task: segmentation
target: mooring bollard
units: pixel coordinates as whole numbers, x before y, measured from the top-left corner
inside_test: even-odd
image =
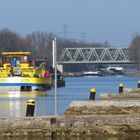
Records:
[[[89,100],[95,100],[96,90],[95,88],[91,88],[90,91],[90,95]]]
[[[124,86],[125,85],[121,84],[119,86],[119,93],[122,93],[123,91]]]
[[[35,102],[35,100],[29,99],[27,102],[26,116],[32,117],[33,116],[34,116]]]
[[[138,81],[138,88],[140,88],[140,81]]]

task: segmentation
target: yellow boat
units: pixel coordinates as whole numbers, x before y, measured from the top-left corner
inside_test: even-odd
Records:
[[[0,60],[0,89],[1,91],[5,90],[12,91],[28,91],[45,90],[50,89],[52,86],[52,78],[50,77],[44,77],[44,74],[45,70],[43,66],[43,63],[41,66],[37,67],[33,65],[33,66],[30,64],[28,58],[31,53],[29,52],[2,52],[2,57]]]

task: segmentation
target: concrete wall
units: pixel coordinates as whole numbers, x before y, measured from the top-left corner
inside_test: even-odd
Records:
[[[94,136],[98,135],[113,136],[128,135],[132,134],[139,135],[140,133],[140,116],[138,115],[132,116],[120,115],[116,115],[115,117],[111,115],[95,115],[93,116],[78,116],[80,117],[72,116],[47,117],[43,117],[29,118],[31,117],[25,118],[1,118],[0,121],[0,136],[12,136],[29,137],[31,136],[44,137],[68,136],[70,137],[75,136]]]
[[[70,105],[70,107],[66,110],[65,115],[125,115],[123,114],[132,115],[139,115],[140,113],[140,104],[139,100],[100,100],[98,101],[73,101]]]

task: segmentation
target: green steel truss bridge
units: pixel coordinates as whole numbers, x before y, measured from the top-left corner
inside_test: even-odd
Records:
[[[79,63],[86,63],[103,64],[131,64],[135,63],[134,61],[130,61],[129,57],[128,48],[65,48],[63,51],[61,58],[61,60],[57,63],[65,64],[72,63],[70,64]]]

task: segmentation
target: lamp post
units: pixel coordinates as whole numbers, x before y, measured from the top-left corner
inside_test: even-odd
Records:
[[[53,45],[53,67],[55,71],[54,75],[55,73],[54,77],[54,81],[55,95],[55,116],[57,116],[57,106],[58,108],[57,103],[57,55],[56,42],[56,38],[54,38],[52,43]]]

